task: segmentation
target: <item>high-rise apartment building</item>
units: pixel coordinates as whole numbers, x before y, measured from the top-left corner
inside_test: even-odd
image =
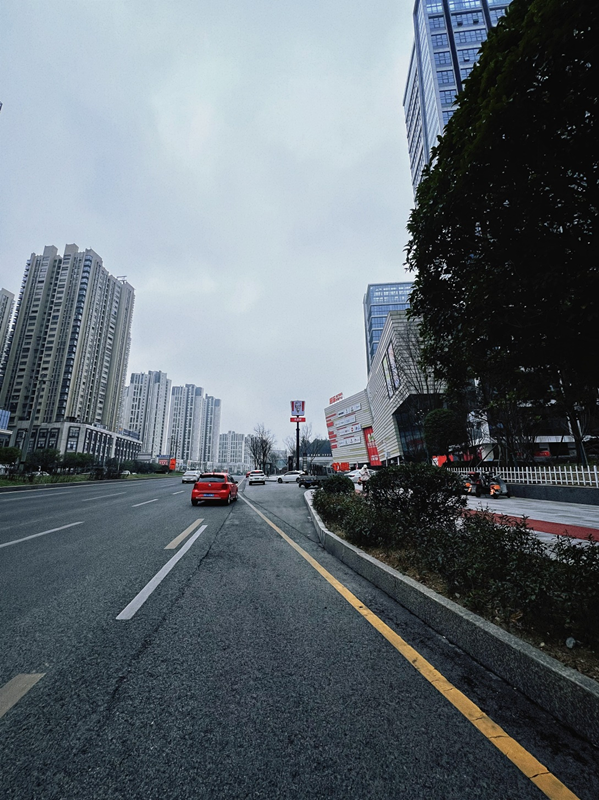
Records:
[[[478,59],[481,44],[486,40],[488,32],[505,13],[510,0],[416,0],[413,13],[415,37],[403,103],[406,121],[411,171],[414,191],[419,184],[424,166],[429,163],[431,152],[455,108],[456,97]]]
[[[184,386],[173,386],[171,392],[171,405],[169,419],[169,437],[166,448],[170,455],[180,461],[197,463],[201,461],[203,424],[205,400],[203,388],[189,383]]]
[[[207,469],[209,464],[216,464],[218,460],[218,456],[221,410],[221,400],[208,395],[205,398],[205,406],[202,433],[202,455],[201,460]]]
[[[230,431],[219,435],[218,465],[233,471],[245,471],[245,467],[249,468],[251,459],[246,451],[246,435]]]
[[[406,310],[409,306],[409,297],[412,287],[411,281],[401,283],[369,284],[363,301],[367,364],[367,371],[370,372],[372,361],[376,351],[387,316],[390,311]]]
[[[75,452],[82,448],[103,458],[108,455],[129,456],[133,453],[129,442],[98,431],[87,431],[86,425],[113,432],[118,428],[130,345],[130,333],[134,301],[134,289],[125,279],[112,276],[104,267],[100,256],[90,249],[81,252],[75,244],[66,246],[62,257],[55,246],[47,246],[41,255],[33,253],[27,262],[5,358],[4,378],[0,392],[0,407],[10,411],[10,427],[17,430],[14,444],[19,447],[26,445],[28,450],[65,445],[65,449]],[[79,423],[67,431],[62,423]]]
[[[0,393],[0,405],[11,412],[11,425],[26,419],[36,423],[69,421],[101,424],[111,430],[117,428],[130,344],[130,333],[135,291],[124,279],[112,277],[103,266],[101,258],[92,250],[79,251],[77,245],[67,245],[61,257],[56,247],[46,246],[42,255],[32,254],[27,263],[17,307],[15,322],[10,336],[3,384]]]
[[[142,445],[142,452],[154,456],[166,452],[168,443],[167,439],[171,391],[171,382],[168,378],[166,373],[159,371],[150,371],[146,373],[132,373],[129,385],[125,391],[124,411],[123,415],[124,427],[131,433],[138,435]]]
[[[3,369],[5,350],[8,338],[9,330],[14,304],[14,294],[3,288],[0,291],[0,387],[2,382]]]

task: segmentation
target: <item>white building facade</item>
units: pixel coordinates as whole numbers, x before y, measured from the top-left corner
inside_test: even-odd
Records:
[[[167,451],[168,428],[171,392],[171,382],[168,378],[166,373],[159,371],[150,371],[146,373],[132,373],[129,385],[125,391],[123,422],[124,429],[139,436],[142,443],[142,452],[153,458]]]

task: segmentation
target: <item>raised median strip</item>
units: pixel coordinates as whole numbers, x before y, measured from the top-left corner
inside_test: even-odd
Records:
[[[599,747],[599,684],[556,660],[454,602],[381,562],[328,530],[311,504],[313,491],[309,490],[304,495],[322,546],[330,553],[383,591],[432,628],[555,717],[595,745]]]

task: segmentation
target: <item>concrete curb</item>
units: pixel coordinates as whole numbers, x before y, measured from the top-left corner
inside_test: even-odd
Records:
[[[308,490],[304,496],[322,546],[330,553],[387,594],[428,625],[494,673],[506,681],[555,717],[594,745],[599,747],[599,684],[565,665],[450,600],[379,561],[329,531],[324,524],[312,505],[313,490]]]

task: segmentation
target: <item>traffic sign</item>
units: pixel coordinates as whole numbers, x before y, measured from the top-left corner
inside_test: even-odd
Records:
[[[304,417],[290,417],[290,422],[295,422],[297,423],[302,422],[306,422],[306,418]]]

